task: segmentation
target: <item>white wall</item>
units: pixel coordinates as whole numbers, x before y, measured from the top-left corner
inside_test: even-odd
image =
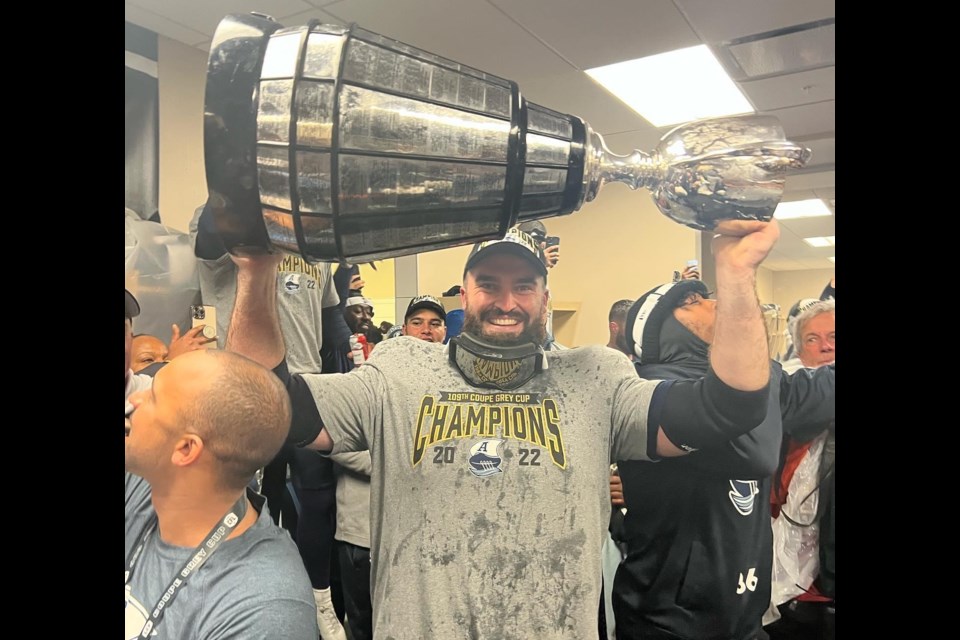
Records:
[[[160,36],[158,40],[159,128],[160,139],[159,152],[159,210],[162,223],[185,233],[195,209],[206,201],[207,195],[203,149],[203,114],[207,56],[204,52],[167,38]]]
[[[793,271],[780,271],[775,273],[773,292],[773,302],[780,305],[782,315],[786,316],[791,306],[798,300],[802,298],[818,298],[826,285],[834,275],[834,269],[817,269],[813,270]]]

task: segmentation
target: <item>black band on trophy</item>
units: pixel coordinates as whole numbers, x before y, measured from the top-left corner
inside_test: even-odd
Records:
[[[526,139],[528,123],[526,101],[520,93],[518,84],[511,81],[510,86],[511,116],[507,150],[507,164],[504,184],[503,207],[498,233],[498,237],[503,237],[509,228],[515,225],[518,218],[520,206],[520,198],[523,192],[526,161]]]
[[[572,128],[572,133],[570,145],[570,153],[569,166],[563,200],[561,207],[561,214],[569,213],[578,209],[580,204],[579,199],[580,190],[577,185],[583,185],[586,147],[586,126],[580,118],[568,115]]]

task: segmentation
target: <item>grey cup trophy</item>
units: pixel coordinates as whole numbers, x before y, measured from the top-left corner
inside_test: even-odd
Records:
[[[804,166],[811,152],[786,140],[777,119],[755,116],[703,120],[678,127],[664,136],[654,152],[618,156],[608,152],[601,136],[582,120],[524,100],[517,84],[354,26],[349,28],[315,22],[287,29],[267,16],[249,14],[225,16],[214,35],[208,62],[204,123],[205,158],[209,200],[219,232],[230,252],[277,248],[311,261],[367,261],[501,238],[509,227],[524,220],[570,214],[595,197],[605,183],[615,181],[650,190],[663,214],[694,229],[710,230],[722,219],[770,220],[781,197],[787,168]]]

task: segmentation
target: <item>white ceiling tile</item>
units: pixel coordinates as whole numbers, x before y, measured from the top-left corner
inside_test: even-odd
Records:
[[[828,171],[807,173],[793,173],[787,175],[785,183],[785,190],[791,191],[814,190],[820,188],[835,186],[836,174],[835,169]]]
[[[786,228],[797,237],[802,240],[804,238],[836,235],[835,219],[833,215],[813,218],[798,218],[779,221],[781,228]]]
[[[157,14],[125,1],[125,20],[154,32],[162,36],[193,46],[197,43],[210,38],[203,33],[192,30],[162,15]]]
[[[804,104],[821,102],[835,99],[835,66],[826,68],[772,77],[760,80],[740,82],[740,87],[759,111],[766,111]]]
[[[824,137],[823,134],[833,134],[835,130],[835,100],[830,100],[825,102],[812,104],[789,107],[762,112],[766,115],[773,115],[779,119],[788,138],[813,137]]]
[[[817,197],[814,191],[809,189],[789,189],[790,184],[789,179],[785,184],[784,192],[781,199],[781,202],[789,202],[813,199]]]
[[[301,0],[164,0],[125,0],[125,5],[134,5],[155,14],[177,17],[175,21],[181,26],[206,35],[207,39],[211,38],[217,26],[226,15],[254,12],[264,13],[273,17],[282,23],[285,16],[311,9],[311,5]],[[200,42],[204,38],[199,38],[194,42]]]
[[[650,124],[624,103],[613,96],[605,89],[584,73],[569,68],[562,73],[526,79],[518,82],[522,93],[528,100],[557,111],[578,116],[587,122],[594,130],[604,134],[616,132],[651,128]]]
[[[814,196],[825,201],[828,206],[832,210],[836,209],[833,203],[835,199],[835,187],[822,187],[813,190]]]
[[[588,3],[581,0],[489,0],[496,6],[542,40],[581,70],[697,45],[702,43],[671,0],[592,0]]]
[[[355,22],[364,28],[424,50],[521,84],[521,79],[559,73],[570,68],[568,64],[491,4],[474,0],[406,0],[386,3],[382,0],[345,0],[323,9],[346,23]]]
[[[815,139],[804,139],[796,142],[810,149],[812,153],[811,157],[807,165],[808,170],[821,167],[826,171],[835,166],[835,137]],[[831,175],[830,180],[832,185],[836,177]]]

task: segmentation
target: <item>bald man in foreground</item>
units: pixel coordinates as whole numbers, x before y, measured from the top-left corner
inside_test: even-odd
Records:
[[[125,638],[219,638],[223,637],[317,639],[316,607],[309,580],[297,549],[287,532],[274,525],[263,497],[246,488],[254,473],[274,457],[288,435],[291,413],[286,388],[270,371],[242,356],[224,351],[200,350],[176,358],[156,374],[151,387],[128,396],[133,408],[125,441]]]

